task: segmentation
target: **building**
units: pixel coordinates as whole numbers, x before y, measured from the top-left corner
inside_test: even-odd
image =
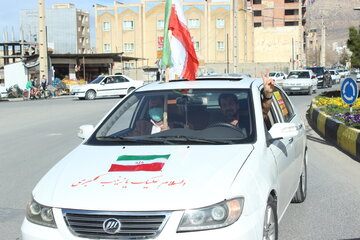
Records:
[[[279,62],[288,61],[290,64],[290,69],[301,68],[306,65],[306,57],[305,53],[306,43],[305,39],[306,35],[306,0],[253,0],[247,1],[252,3],[252,8],[254,16],[254,31],[255,47],[254,51],[256,52],[255,57],[255,62],[267,62],[272,61]]]
[[[80,54],[90,53],[90,33],[89,12],[76,9],[73,4],[53,4],[51,9],[46,9],[46,17],[45,17],[47,29],[47,39],[48,49],[52,50],[54,53],[61,54],[61,53],[66,54],[70,53],[73,54],[79,53]],[[32,9],[30,10],[21,10],[20,15],[21,28],[24,34],[24,39],[29,42],[38,42],[38,10]]]
[[[237,2],[239,10],[236,13],[237,17],[238,37],[234,42],[234,14],[232,1],[224,2],[213,2],[209,0],[205,2],[183,2],[184,14],[187,19],[190,32],[200,64],[200,69],[206,72],[205,67],[213,68],[218,72],[232,72],[234,67],[234,61],[239,64],[247,62],[253,62],[252,17],[252,13],[246,10],[246,2],[240,0]],[[97,52],[107,53],[108,52],[124,52],[124,55],[142,58],[146,59],[137,66],[130,62],[123,66],[119,66],[119,71],[124,72],[128,69],[146,66],[155,66],[161,57],[163,42],[164,16],[165,0],[143,0],[139,3],[135,4],[123,4],[115,1],[113,6],[95,5],[96,45]],[[238,50],[234,51],[234,45]]]

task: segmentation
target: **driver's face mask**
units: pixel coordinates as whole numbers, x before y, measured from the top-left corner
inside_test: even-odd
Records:
[[[157,107],[149,109],[149,114],[151,119],[156,122],[160,122],[163,118],[163,108]]]

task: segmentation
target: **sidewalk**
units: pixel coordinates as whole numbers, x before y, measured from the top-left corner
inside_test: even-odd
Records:
[[[22,98],[2,98],[1,97],[0,102],[2,101],[15,102],[24,101],[24,99]],[[73,98],[75,96],[69,95],[63,95],[59,96],[55,96],[48,99],[47,99],[45,100],[55,99],[69,98]],[[42,99],[36,99],[39,100],[44,100],[46,99],[40,98]]]

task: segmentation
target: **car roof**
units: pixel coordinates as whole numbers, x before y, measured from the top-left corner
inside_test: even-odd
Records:
[[[232,89],[245,88],[243,89],[249,88],[254,84],[258,87],[263,84],[262,78],[243,78],[243,79],[235,77],[219,78],[221,77],[214,78],[211,76],[207,78],[203,77],[198,79],[194,81],[182,80],[173,80],[169,82],[156,82],[150,83],[141,87],[136,90],[137,92],[148,91],[153,91],[173,89],[188,89],[186,88],[195,89]]]

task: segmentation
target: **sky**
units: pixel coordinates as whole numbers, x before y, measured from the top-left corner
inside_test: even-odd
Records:
[[[2,43],[3,39],[3,33],[8,31],[8,39],[11,40],[12,32],[14,32],[15,40],[19,40],[20,20],[20,10],[25,9],[38,9],[38,0],[0,0],[0,4],[1,8],[0,13],[0,32],[1,30],[0,40]],[[114,6],[114,0],[51,0],[45,0],[45,8],[51,8],[51,5],[55,3],[70,3],[74,4],[76,8],[82,10],[89,11],[90,15],[90,24],[91,38],[95,37],[94,36],[94,10],[92,6],[95,4],[100,4],[106,6]],[[142,1],[138,0],[118,0],[118,2],[127,3],[138,3]],[[213,2],[220,1],[224,2],[230,0],[213,0]],[[91,45],[95,46],[94,39],[91,39]],[[195,2],[194,0],[184,0],[190,2]],[[197,3],[205,0],[196,0]]]

